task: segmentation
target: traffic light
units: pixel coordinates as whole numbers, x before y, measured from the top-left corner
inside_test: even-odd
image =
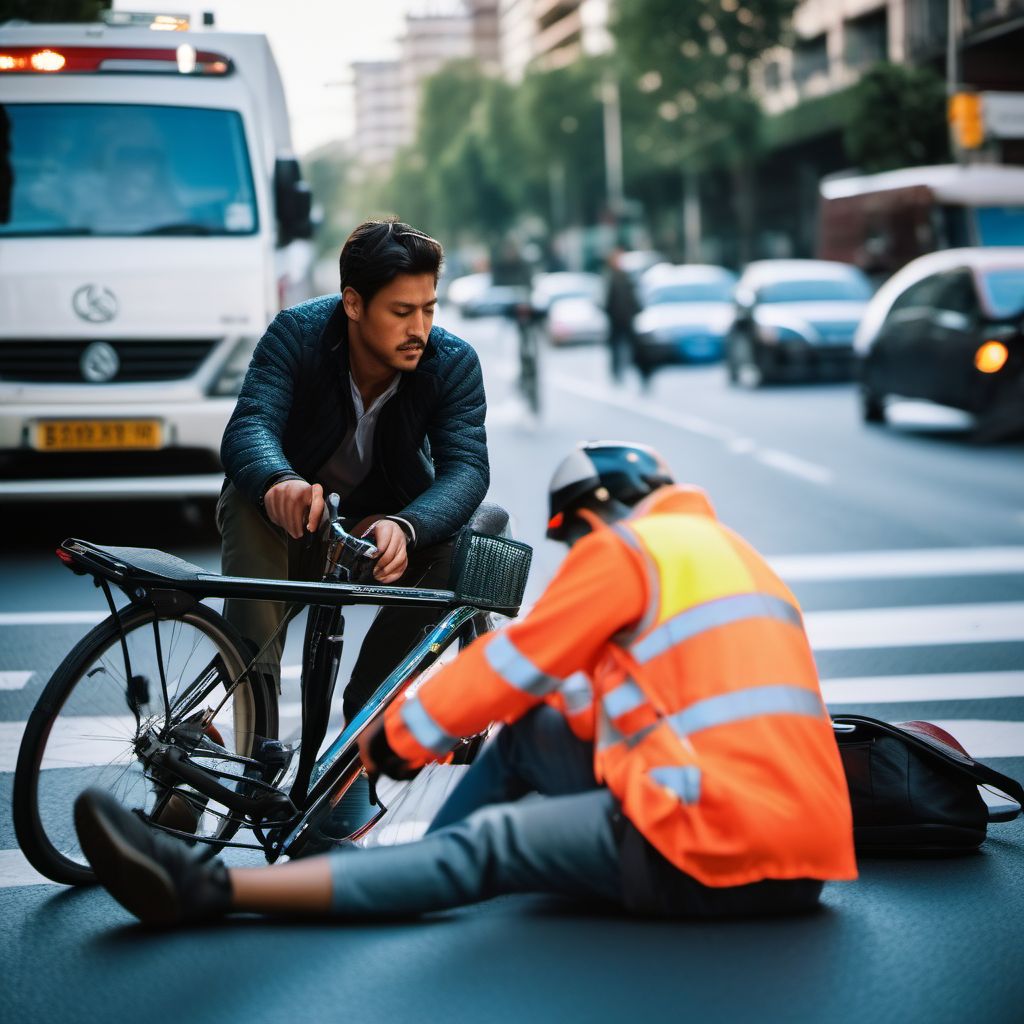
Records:
[[[954,137],[960,149],[978,149],[984,142],[984,125],[981,96],[977,93],[959,92],[950,97],[948,107],[948,118],[953,130]]]

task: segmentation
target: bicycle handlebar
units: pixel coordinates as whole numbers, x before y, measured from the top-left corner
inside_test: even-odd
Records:
[[[329,541],[327,563],[324,579],[330,582],[362,582],[372,580],[373,563],[378,553],[376,546],[370,542],[353,536],[346,531],[341,522],[339,511],[340,499],[336,493],[331,493],[327,500],[329,519],[328,535]]]

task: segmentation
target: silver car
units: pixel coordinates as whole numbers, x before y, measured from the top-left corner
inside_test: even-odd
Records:
[[[830,260],[760,260],[748,264],[736,287],[736,320],[726,342],[726,358],[730,382],[753,388],[772,380],[794,380],[825,376],[849,378],[853,367],[853,337],[873,291],[868,278],[856,267]]]

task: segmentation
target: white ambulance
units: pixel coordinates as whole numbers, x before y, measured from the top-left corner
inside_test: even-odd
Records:
[[[0,502],[57,496],[87,498],[214,497],[222,481],[218,455],[221,436],[255,345],[276,311],[311,294],[311,198],[292,150],[283,86],[265,36],[212,30],[156,31],[144,25],[0,25]]]

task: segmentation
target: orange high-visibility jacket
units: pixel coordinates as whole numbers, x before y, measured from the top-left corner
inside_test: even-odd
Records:
[[[788,588],[746,542],[718,522],[702,490],[674,486],[657,491],[620,524],[599,528],[575,544],[545,593],[525,618],[472,644],[464,654],[389,708],[384,724],[390,749],[414,768],[448,753],[458,737],[472,735],[493,721],[514,721],[543,700],[560,709],[579,738],[594,741],[594,773],[618,799],[626,816],[664,857],[706,886],[735,886],[770,878],[853,879],[856,875],[848,791],[798,604]]]

